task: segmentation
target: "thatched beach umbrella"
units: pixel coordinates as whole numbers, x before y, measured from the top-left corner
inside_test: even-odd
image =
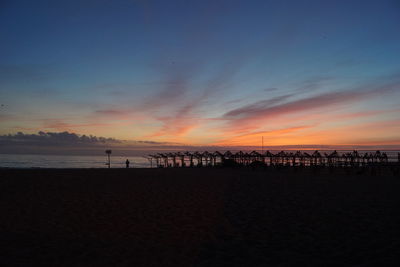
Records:
[[[264,157],[268,157],[269,159],[269,165],[271,166],[273,162],[273,158],[274,156],[270,151],[266,151],[264,154]]]
[[[191,167],[195,166],[194,165],[193,160],[194,155],[191,153],[187,151],[187,152],[184,153],[185,156],[189,157],[190,164],[188,165]]]
[[[198,167],[203,166],[203,153],[196,151],[195,153],[194,151],[194,156],[197,160],[197,165]]]
[[[227,150],[224,154],[224,159],[232,159],[233,157],[233,156],[232,152],[228,150],[228,152]]]
[[[174,154],[176,154],[176,155],[179,159],[181,163],[180,162],[180,167],[185,167],[186,163],[185,165],[185,154],[181,153],[182,152],[178,152]]]
[[[313,162],[312,164],[314,165],[318,165],[322,163],[322,156],[318,150],[316,150],[312,155]]]
[[[160,166],[164,167],[168,167],[169,165],[168,159],[168,155],[166,154],[160,153],[156,154],[158,155],[160,159]],[[161,164],[162,160],[163,162],[163,164]]]
[[[224,154],[220,153],[222,152],[217,151],[213,153],[214,161],[214,165],[218,164],[217,163],[217,158],[218,158],[221,160],[218,162],[222,163],[224,158]]]
[[[301,152],[302,151],[296,151],[295,155],[294,153],[293,166],[297,165],[296,164],[296,158],[300,159],[299,160],[299,164],[301,165],[303,156]]]

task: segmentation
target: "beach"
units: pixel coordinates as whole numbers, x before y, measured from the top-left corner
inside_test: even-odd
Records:
[[[0,261],[2,266],[239,266],[292,266],[302,264],[308,266],[396,266],[400,261],[400,179],[397,167],[382,167],[373,169],[327,168],[282,168],[265,169],[181,168],[159,169],[0,169]]]

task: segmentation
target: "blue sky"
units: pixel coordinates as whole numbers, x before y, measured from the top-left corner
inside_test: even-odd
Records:
[[[3,1],[0,5],[0,97],[2,106],[0,112],[0,133],[51,131],[66,131],[132,140],[150,140],[191,144],[250,145],[256,143],[260,136],[266,136],[271,145],[314,144],[369,144],[400,145],[399,125],[400,119],[398,104],[400,88],[400,1],[112,1]],[[357,138],[349,136],[348,132],[357,133]]]

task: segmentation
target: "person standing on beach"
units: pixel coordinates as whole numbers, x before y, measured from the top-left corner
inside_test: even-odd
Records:
[[[125,163],[126,164],[126,168],[129,168],[129,164],[130,164],[129,160],[127,159]]]

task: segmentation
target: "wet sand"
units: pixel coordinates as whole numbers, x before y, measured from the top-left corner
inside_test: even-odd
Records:
[[[377,171],[351,171],[340,169],[299,170],[293,168],[276,170],[220,169],[120,169],[20,170],[0,169],[0,266],[245,266],[291,266],[303,264],[307,266],[395,266],[400,260],[400,176],[388,169]]]

